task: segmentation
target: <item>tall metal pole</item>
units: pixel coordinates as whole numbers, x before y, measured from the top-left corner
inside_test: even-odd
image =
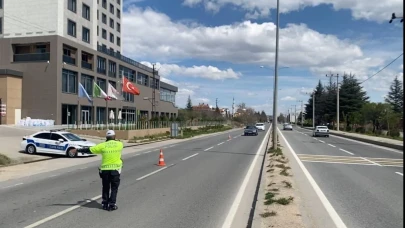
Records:
[[[273,124],[272,128],[273,132],[272,131],[273,141],[273,149],[277,149],[277,98],[278,100],[277,95],[278,88],[277,90],[278,78],[278,61],[279,41],[279,0],[277,0],[277,14],[276,19],[277,17],[276,24],[276,41],[275,60],[275,64],[274,85],[273,104]]]
[[[339,118],[340,114],[339,107],[340,106],[339,103],[340,98],[339,97],[339,76],[337,73],[337,131],[339,131],[340,126],[340,122]]]
[[[152,77],[153,79],[153,83],[152,98],[152,103],[151,118],[153,118],[155,113],[155,94],[156,96],[155,91],[156,87],[155,72],[156,74],[155,68],[155,64],[153,64],[153,69],[152,67],[153,72],[151,73],[153,73]]]
[[[304,117],[303,110],[303,102],[301,99],[301,128],[303,128]]]
[[[313,92],[313,127],[315,130],[315,92]]]

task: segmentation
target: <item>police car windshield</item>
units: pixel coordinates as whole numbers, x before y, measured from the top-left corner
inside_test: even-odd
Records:
[[[68,139],[70,141],[82,141],[82,139],[76,135],[75,135],[71,133],[67,133],[65,134],[61,134]]]

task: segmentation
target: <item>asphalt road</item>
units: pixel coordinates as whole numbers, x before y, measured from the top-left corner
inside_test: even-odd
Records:
[[[292,131],[281,131],[286,139],[312,176],[347,227],[399,228],[403,226],[403,152],[388,149],[384,149],[362,143],[331,136],[329,138],[319,137],[315,138],[311,137],[311,132],[299,128]]]
[[[119,210],[111,212],[100,210],[101,181],[98,175],[97,168],[98,163],[92,163],[52,173],[46,173],[37,178],[25,179],[25,184],[0,189],[0,228],[25,227],[52,216],[53,219],[35,227],[47,227],[51,228],[64,227],[129,227],[133,228],[140,227],[190,228],[195,227],[203,228],[221,227],[252,161],[266,133],[262,132],[257,136],[241,136],[242,131],[235,131],[231,133],[232,140],[228,140],[228,133],[210,137],[185,142],[177,144],[164,150],[164,156],[167,167],[163,169],[155,165],[158,161],[159,152],[155,151],[132,154],[124,158],[124,164],[117,202]],[[89,199],[96,199],[80,207],[76,206]],[[65,214],[63,210],[71,210]]]

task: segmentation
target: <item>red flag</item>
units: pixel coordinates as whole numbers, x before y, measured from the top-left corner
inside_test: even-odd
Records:
[[[123,76],[122,78],[123,82],[123,86],[122,88],[123,92],[129,93],[135,95],[140,95],[139,89],[134,86],[130,81]]]

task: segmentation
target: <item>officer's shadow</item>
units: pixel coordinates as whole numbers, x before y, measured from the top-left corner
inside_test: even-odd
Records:
[[[82,200],[84,201],[78,201],[77,203],[69,204],[52,204],[49,206],[79,206],[84,208],[101,209],[102,209],[102,207],[101,203],[100,203],[95,200],[87,199]]]

